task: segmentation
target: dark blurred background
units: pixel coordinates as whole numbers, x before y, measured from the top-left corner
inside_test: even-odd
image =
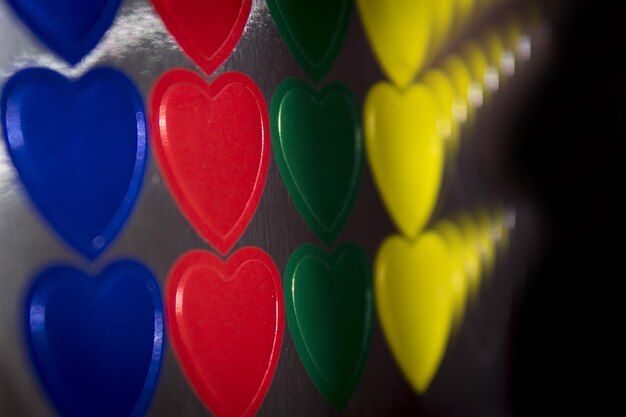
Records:
[[[612,322],[616,317],[613,299],[624,276],[623,250],[624,212],[623,192],[626,130],[626,59],[625,8],[622,2],[598,1],[565,1],[553,24],[554,40],[552,64],[530,97],[519,117],[513,138],[515,149],[511,154],[511,172],[535,199],[545,216],[545,244],[538,262],[531,267],[524,298],[518,310],[513,343],[513,409],[520,415],[562,415],[566,411],[590,410],[592,415],[609,407],[612,389],[605,375],[615,373],[617,363],[607,359],[620,327],[613,327]]]

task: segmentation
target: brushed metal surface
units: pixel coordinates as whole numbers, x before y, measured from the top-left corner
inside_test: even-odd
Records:
[[[511,416],[510,383],[507,371],[511,313],[517,292],[523,287],[525,268],[537,241],[537,215],[533,205],[507,181],[502,153],[506,151],[506,136],[517,107],[545,65],[549,50],[549,37],[546,31],[533,35],[533,60],[485,107],[472,134],[465,137],[455,176],[446,183],[445,198],[436,217],[441,217],[460,208],[472,209],[475,203],[498,201],[506,203],[516,224],[510,256],[500,259],[494,276],[484,285],[480,300],[469,312],[461,331],[450,344],[440,371],[428,393],[421,398],[412,393],[392,359],[377,322],[375,326],[369,359],[361,383],[343,415],[364,417],[387,415]],[[137,207],[117,241],[92,266],[68,249],[33,211],[0,140],[0,417],[55,416],[38,383],[26,356],[21,328],[21,307],[25,289],[36,272],[52,263],[65,262],[96,272],[113,259],[132,256],[149,266],[162,284],[173,261],[187,249],[208,248],[181,215],[164,184],[152,157]],[[75,68],[70,68],[43,47],[15,17],[4,2],[0,1],[0,85],[18,69],[34,66],[47,66],[70,76],[79,76],[96,65],[111,65],[124,71],[136,82],[145,99],[158,75],[173,67],[197,68],[180,50],[146,0],[127,0],[100,45]],[[216,74],[226,71],[242,71],[257,82],[269,105],[274,89],[285,78],[294,76],[309,80],[288,51],[274,25],[264,0],[254,0],[252,11],[243,36],[232,55]],[[282,274],[289,255],[303,243],[318,243],[290,201],[276,164],[272,158],[265,191],[256,214],[237,246],[257,245],[272,256]],[[259,412],[259,417],[296,416],[339,416],[317,392],[297,356],[290,336],[287,330],[274,382]],[[333,68],[320,84],[339,79],[355,92],[361,103],[370,85],[384,78],[371,53],[355,9],[352,15],[346,41]],[[366,166],[354,211],[336,244],[351,240],[361,245],[372,259],[383,238],[394,231],[375,190],[369,170]],[[161,378],[149,415],[190,417],[210,415],[195,397],[168,348]]]

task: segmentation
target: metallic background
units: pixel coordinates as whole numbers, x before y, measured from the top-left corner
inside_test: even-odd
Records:
[[[507,137],[513,127],[520,104],[550,61],[550,31],[543,25],[529,34],[532,45],[532,57],[480,112],[474,129],[464,135],[455,174],[447,179],[435,220],[461,209],[474,210],[477,204],[503,203],[507,206],[509,226],[514,226],[510,254],[498,257],[495,275],[484,283],[479,301],[469,309],[460,332],[450,341],[443,363],[426,396],[419,397],[412,392],[395,365],[376,321],[368,361],[360,385],[342,415],[363,417],[387,415],[506,416],[513,414],[511,398],[511,353],[517,296],[523,291],[526,268],[540,244],[540,218],[535,204],[506,176]],[[32,209],[0,140],[0,324],[0,417],[53,416],[54,412],[40,388],[27,357],[20,325],[23,296],[33,274],[53,263],[70,263],[93,273],[120,256],[136,258],[148,266],[163,285],[170,265],[185,251],[196,248],[209,249],[179,212],[151,158],[138,204],[121,235],[92,266],[65,246]],[[70,68],[37,42],[4,2],[0,1],[0,85],[22,67],[47,66],[70,76],[79,76],[95,66],[109,65],[123,70],[136,82],[145,99],[158,76],[172,67],[189,67],[201,73],[180,50],[147,0],[124,0],[115,22],[96,49],[74,68]],[[264,0],[255,0],[243,37],[229,59],[214,75],[233,70],[247,73],[260,87],[268,103],[278,83],[293,76],[310,81],[291,56],[274,25]],[[310,231],[294,207],[283,184],[276,163],[271,158],[266,188],[254,218],[235,248],[256,245],[271,254],[282,274],[289,255],[303,243],[320,243]],[[299,360],[287,329],[273,383],[258,416],[331,416],[340,415],[319,395]],[[319,85],[339,79],[352,89],[361,102],[372,83],[384,79],[367,44],[357,11],[353,10],[346,40],[333,68]],[[368,167],[364,168],[355,210],[335,245],[351,240],[361,245],[372,260],[380,242],[394,230],[375,190]],[[149,416],[210,416],[192,392],[169,348]],[[513,1],[502,1],[500,6],[470,28],[460,38],[471,37],[491,21],[497,21]],[[447,50],[455,50],[453,41]]]

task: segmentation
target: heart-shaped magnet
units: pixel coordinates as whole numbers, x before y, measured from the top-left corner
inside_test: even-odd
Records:
[[[285,183],[298,210],[310,228],[329,247],[344,227],[351,212],[359,187],[363,156],[363,142],[360,124],[360,113],[356,99],[348,88],[338,83],[330,84],[317,93],[305,82],[298,79],[288,79],[279,85],[272,99],[271,112],[273,144],[274,153]]]
[[[392,1],[370,0],[356,0],[366,33],[375,55],[382,69],[390,80],[399,87],[404,88],[408,86],[417,74],[426,60],[432,40],[431,35],[431,5],[429,0],[400,0]]]
[[[352,7],[352,0],[268,0],[267,4],[278,29],[285,42],[298,63],[315,82],[321,80],[334,62],[340,50],[346,34]]]
[[[370,264],[366,254],[355,244],[343,244],[330,256],[316,246],[308,244],[300,247],[291,256],[285,269],[285,281],[286,313],[289,326],[298,354],[310,377],[323,396],[340,411],[346,406],[358,384],[366,361],[369,349],[373,310]]]
[[[163,311],[159,285],[150,272],[141,264],[127,259],[110,264],[98,277],[90,277],[78,269],[66,265],[53,266],[40,273],[31,285],[26,298],[24,313],[27,342],[35,369],[43,387],[60,414],[65,417],[143,417],[149,405],[159,376],[164,345]]]
[[[186,253],[177,260],[169,273],[166,295],[166,310],[170,335],[176,356],[191,385],[200,399],[216,417],[251,417],[257,412],[271,384],[279,357],[284,328],[284,299],[279,274],[273,261],[267,254],[258,248],[248,247],[237,251],[225,262],[209,252],[197,250]]]
[[[43,43],[72,65],[77,63],[95,47],[113,22],[122,0],[7,0],[9,4],[21,19],[39,39]]]
[[[173,70],[162,76],[154,87],[151,100],[151,121],[154,134],[154,147],[161,170],[179,207],[199,234],[224,255],[228,252],[245,231],[256,210],[265,185],[270,151],[270,131],[266,105],[263,95],[251,79],[240,73],[227,73],[219,77],[211,84],[207,84],[199,75],[187,70]]]
[[[168,30],[186,53],[207,75],[211,75],[230,55],[243,34],[251,9],[252,0],[151,0],[155,8]]]
[[[427,390],[436,374],[445,352],[451,327],[454,307],[450,284],[451,271],[449,253],[445,243],[436,233],[427,232],[411,243],[398,236],[392,236],[383,243],[376,257],[374,269],[374,284],[377,310],[385,336],[398,365],[413,388],[419,393],[423,393]]]
[[[431,92],[424,86],[417,84],[404,92],[387,83],[382,82],[373,86],[367,96],[364,108],[364,129],[367,154],[374,179],[388,212],[399,231],[408,238],[414,238],[428,222],[436,204],[442,179],[445,156],[445,144],[439,133],[437,126],[438,116],[438,106]]]
[[[12,77],[4,87],[0,104],[3,133],[11,159],[28,194],[39,211],[63,239],[88,259],[94,259],[114,240],[129,216],[140,191],[147,158],[147,131],[142,100],[135,86],[124,74],[112,69],[102,68],[91,71],[79,80],[69,80],[52,70],[36,68],[21,71]]]

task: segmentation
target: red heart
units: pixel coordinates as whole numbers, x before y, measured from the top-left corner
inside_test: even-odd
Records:
[[[162,76],[154,88],[151,100],[151,118],[153,134],[153,146],[162,171],[178,205],[199,234],[207,240],[222,254],[226,254],[243,234],[255,212],[265,185],[269,158],[270,140],[267,109],[263,95],[251,79],[240,73],[227,73],[219,77],[210,85],[195,73],[185,70],[173,70]]]
[[[270,386],[278,360],[284,328],[284,302],[279,273],[272,259],[262,250],[252,247],[237,250],[225,263],[210,252],[197,250],[189,252],[178,259],[170,271],[166,291],[166,320],[176,356],[196,394],[216,417],[242,417],[253,416],[260,406]]]
[[[226,60],[241,37],[250,13],[252,0],[151,0],[154,6],[169,31],[189,57],[209,75]]]

